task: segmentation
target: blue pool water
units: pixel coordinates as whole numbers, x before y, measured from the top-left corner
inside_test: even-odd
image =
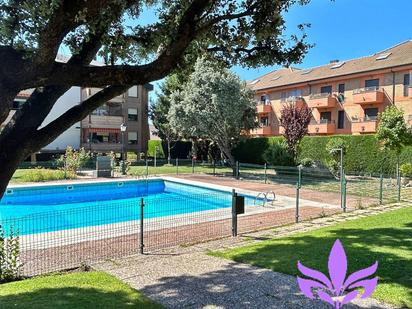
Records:
[[[0,201],[0,223],[7,233],[11,227],[22,235],[46,232],[106,224],[116,223],[140,219],[140,204],[143,197],[144,205],[144,219],[196,213],[200,217],[204,211],[218,210],[231,207],[231,193],[224,191],[172,182],[158,179],[160,180],[151,180],[119,182],[112,182],[92,184],[59,185],[9,189]],[[245,205],[254,205],[254,197],[245,196]]]

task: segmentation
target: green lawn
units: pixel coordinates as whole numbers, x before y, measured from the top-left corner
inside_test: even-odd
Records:
[[[67,172],[66,173],[62,170],[57,169],[37,168],[31,169],[18,169],[14,174],[10,182],[18,183],[27,182],[39,182],[57,180],[69,179],[73,179],[77,177],[73,173]]]
[[[0,308],[39,309],[61,309],[116,308],[140,308],[149,309],[162,308],[138,292],[111,276],[101,272],[86,272],[40,277],[0,285]]]
[[[373,297],[383,301],[412,308],[412,206],[399,210],[393,211],[370,217],[355,220],[335,225],[335,226],[298,234],[288,237],[269,240],[256,244],[221,252],[212,252],[213,255],[268,268],[278,272],[294,275],[298,274],[296,264],[299,259],[306,266],[327,272],[327,261],[329,252],[334,242],[337,238],[342,241],[348,258],[350,272],[369,266],[377,259],[379,263],[378,272],[379,282]]]
[[[193,173],[192,166],[184,165],[176,167],[176,166],[163,165],[158,167],[149,166],[148,171],[149,175],[156,175],[167,174],[176,175],[177,173],[182,174],[188,174]],[[138,176],[141,175],[146,175],[146,166],[131,166],[129,172],[130,175]],[[213,174],[213,167],[209,165],[196,165],[194,172],[197,173],[206,173]],[[215,171],[217,174],[226,173],[231,173],[232,171],[231,169],[226,167],[216,166]]]

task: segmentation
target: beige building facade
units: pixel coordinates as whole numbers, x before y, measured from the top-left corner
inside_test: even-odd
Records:
[[[394,105],[404,112],[406,121],[412,125],[412,90],[411,86],[412,74],[412,41],[407,41],[370,56],[346,61],[331,61],[328,65],[306,69],[285,68],[270,73],[256,79],[248,84],[255,94],[260,127],[253,131],[251,135],[260,136],[274,136],[283,134],[283,129],[280,125],[281,109],[288,103],[294,104],[299,107],[306,106],[312,110],[312,120],[308,128],[310,135],[357,134],[375,133],[378,125],[378,116],[388,105]]]

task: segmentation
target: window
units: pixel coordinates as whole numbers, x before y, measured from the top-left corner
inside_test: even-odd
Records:
[[[138,120],[137,109],[129,108],[128,111],[128,120],[131,121],[136,121]]]
[[[404,80],[403,84],[404,86],[403,91],[403,95],[406,97],[410,96],[409,95],[410,76],[410,74],[405,74],[404,76]]]
[[[321,123],[330,123],[331,121],[331,113],[330,111],[328,112],[322,112],[320,113],[320,117]]]
[[[332,86],[322,86],[320,90],[321,94],[328,94],[326,93],[332,94]]]
[[[300,74],[302,75],[306,75],[310,73],[311,71],[312,73],[312,69],[309,69],[304,71]]]
[[[285,102],[287,97],[287,93],[285,92],[281,92],[281,102]]]
[[[331,69],[336,69],[341,67],[345,64],[344,60],[343,62],[339,62],[335,63],[332,67],[331,65]]]
[[[260,120],[260,124],[262,127],[266,127],[269,126],[269,120],[267,116],[263,116],[265,117],[261,117]]]
[[[377,90],[379,87],[379,79],[372,79],[368,80],[365,80],[365,88],[369,89],[370,90]]]
[[[131,145],[136,145],[138,142],[137,132],[128,132],[128,144]]]
[[[379,110],[377,109],[379,108],[366,108],[365,111],[365,120],[377,120]]]
[[[344,124],[345,114],[343,110],[339,111],[338,112],[338,129],[342,129],[344,128]]]
[[[340,94],[344,94],[345,90],[345,84],[343,83],[344,84],[339,84],[338,87],[338,93]]]
[[[262,104],[270,104],[270,96],[267,94],[263,95],[262,95],[260,100]]]
[[[276,76],[271,79],[273,81],[274,81],[278,80],[281,76]]]
[[[132,86],[134,87],[129,88],[128,92],[128,96],[131,97],[138,97],[138,90],[137,86]]]
[[[87,96],[91,96],[91,88],[86,88],[86,94]]]
[[[391,52],[387,52],[389,53],[383,53],[379,54],[377,58],[375,59],[378,60],[383,60],[388,58],[391,54]]]

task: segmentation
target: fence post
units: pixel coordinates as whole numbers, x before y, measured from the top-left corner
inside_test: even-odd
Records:
[[[196,173],[195,172],[195,162],[193,156],[192,158],[192,174]]]
[[[237,222],[236,205],[236,198],[237,194],[235,191],[235,189],[232,189],[232,237],[236,237],[237,235]]]
[[[178,164],[178,158],[176,158],[176,173],[178,176],[178,169],[179,165],[178,167],[179,162]]]
[[[300,197],[301,179],[301,171],[302,167],[300,166],[298,166],[298,180],[296,184],[296,203],[295,218],[295,222],[298,223],[299,221],[299,201]]]
[[[148,167],[148,161],[146,157],[146,176],[147,178],[149,174]]]
[[[140,245],[139,243],[140,254],[143,254],[144,252],[144,200],[145,199],[141,198],[140,209]]]
[[[216,170],[215,172],[216,166],[216,162],[217,161],[213,160],[213,176],[216,176]]]
[[[236,161],[236,179],[239,179],[240,175],[240,166],[238,161]]]
[[[343,179],[342,183],[343,187],[343,196],[342,200],[343,202],[342,209],[343,207],[343,212],[346,212],[346,200],[347,186],[347,182],[345,174],[343,174]]]
[[[265,163],[264,166],[264,181],[266,185],[267,183],[267,163]]]
[[[380,176],[379,185],[379,202],[381,206],[383,203],[383,175],[381,172]]]
[[[401,199],[401,183],[400,172],[399,161],[398,159],[397,166],[397,202],[400,203]]]

